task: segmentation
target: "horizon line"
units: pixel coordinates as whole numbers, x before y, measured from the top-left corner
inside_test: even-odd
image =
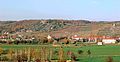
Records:
[[[96,20],[84,19],[70,19],[58,18],[45,18],[41,19],[43,18],[39,19],[37,18],[31,19],[33,18],[29,19],[30,18],[26,19],[17,19],[13,20],[15,19],[11,20],[13,19],[9,20],[10,19],[6,20],[0,20],[1,21],[17,21],[30,20],[76,20],[74,21],[81,20],[90,21],[93,22],[91,21],[96,22],[113,22],[120,21],[120,20]]]

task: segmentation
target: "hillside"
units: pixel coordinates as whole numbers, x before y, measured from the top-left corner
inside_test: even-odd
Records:
[[[83,24],[90,23],[89,21],[85,21],[83,20],[79,21],[75,21],[63,20],[21,20],[23,21],[18,21],[11,23],[6,24],[4,23],[6,25],[1,25],[0,27],[1,31],[0,29],[1,33],[3,30],[11,32],[16,32],[20,31],[18,32],[27,30],[38,31],[52,31],[56,30],[61,29],[68,26],[73,26],[74,24],[74,26]],[[3,22],[0,22],[0,24],[3,24],[4,20]]]
[[[28,20],[16,21],[10,22],[12,21],[1,21],[0,24],[0,30],[1,34],[3,32],[7,32],[5,31],[12,33],[20,32],[24,32],[29,31],[27,30],[34,32],[32,33],[38,32],[35,34],[41,33],[39,32],[44,32],[50,34],[54,36],[68,36],[76,34],[82,36],[120,36],[120,22],[92,22],[85,20],[54,20],[48,19],[50,20]]]

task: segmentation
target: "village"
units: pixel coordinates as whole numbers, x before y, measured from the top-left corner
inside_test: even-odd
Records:
[[[64,44],[71,44],[84,43],[93,44],[100,45],[115,44],[120,44],[120,37],[116,37],[106,36],[79,36],[75,34],[75,35],[70,36],[66,37],[68,36],[61,37],[57,37],[50,35],[45,36],[39,39],[38,40],[35,36],[29,37],[31,36],[26,36],[19,34],[11,34],[8,32],[4,32],[0,37],[0,43],[3,44],[20,44],[18,43],[27,44],[41,44],[48,43],[49,45],[49,43],[54,45],[55,44],[63,43]]]
[[[113,60],[112,56],[116,55],[116,51],[114,54],[110,54],[110,57],[109,54],[110,53],[106,53],[106,51],[111,51],[106,49],[108,48],[111,49],[115,49],[114,51],[117,49],[115,48],[119,48],[120,40],[120,38],[118,37],[100,36],[85,36],[87,37],[80,36],[76,34],[72,36],[60,37],[56,37],[52,35],[47,35],[47,36],[42,38],[38,40],[37,38],[33,36],[34,37],[24,36],[23,35],[16,33],[18,34],[12,34],[8,32],[4,32],[0,37],[0,46],[1,44],[0,52],[1,56],[0,57],[0,61],[8,61],[23,62],[21,61],[27,62],[32,61],[39,62],[43,61],[41,62],[76,62],[83,61],[87,59],[87,61],[91,61],[89,59],[95,58],[94,57],[94,56],[98,58],[101,57],[100,55],[105,54],[107,54],[107,55],[102,57],[104,58],[105,58],[106,62],[109,61],[113,61]],[[103,59],[93,59],[96,61],[100,61]],[[100,53],[101,54],[96,54],[96,53]],[[102,53],[99,52],[103,51],[102,52]],[[116,56],[117,57],[120,55]],[[105,51],[104,49],[105,47]],[[116,60],[118,60],[117,58]],[[87,57],[89,58],[86,58]]]
[[[0,0],[0,62],[120,62],[120,13],[120,0]]]
[[[24,21],[16,22],[15,21],[15,25],[11,25],[12,28],[2,29],[0,35],[0,61],[4,61],[21,62],[31,62],[29,61],[38,62],[81,62],[96,62],[96,61],[100,62],[102,61],[107,62],[111,61],[120,62],[119,58],[120,56],[119,52],[120,52],[119,47],[120,49],[120,37],[118,33],[119,33],[119,23],[102,23],[82,21],[86,24],[84,24],[78,21],[74,21],[74,23],[73,23],[70,21],[61,21],[59,22],[55,20],[46,20],[49,22],[45,22],[47,21],[41,23],[41,20],[34,21],[32,20],[25,21],[27,20]],[[22,25],[18,23],[25,23],[26,21],[26,24],[29,22],[33,22],[36,24],[28,24],[28,25],[23,24],[23,27]],[[104,26],[104,28],[102,27],[100,26]],[[15,26],[16,28],[12,27]],[[7,25],[6,27],[8,27]],[[63,27],[64,26],[66,27]]]

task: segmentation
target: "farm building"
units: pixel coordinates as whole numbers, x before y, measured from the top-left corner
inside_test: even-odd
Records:
[[[102,39],[103,44],[111,44],[114,43],[112,44],[116,43],[116,39],[110,38],[108,39]]]

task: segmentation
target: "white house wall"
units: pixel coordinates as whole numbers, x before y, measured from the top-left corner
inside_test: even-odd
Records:
[[[104,39],[101,41],[105,44],[115,43],[117,41],[114,39]]]

